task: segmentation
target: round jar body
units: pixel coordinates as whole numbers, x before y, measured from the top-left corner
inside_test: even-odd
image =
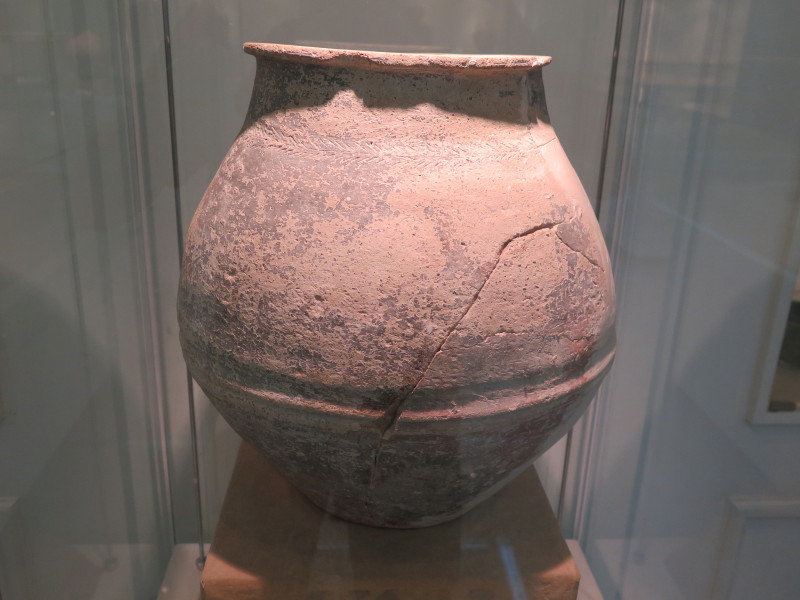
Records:
[[[497,490],[563,435],[581,414],[611,362],[614,351],[614,291],[607,252],[589,202],[548,121],[541,79],[543,60],[536,57],[478,57],[372,54],[255,44],[246,48],[259,59],[254,89],[245,124],[210,185],[194,217],[186,241],[179,296],[181,342],[192,375],[237,433],[264,453],[312,501],[343,518],[372,525],[408,527],[431,525],[458,516]]]

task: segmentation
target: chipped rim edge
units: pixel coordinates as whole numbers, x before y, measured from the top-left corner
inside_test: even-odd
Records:
[[[266,57],[284,61],[312,65],[380,70],[455,71],[529,71],[541,68],[551,62],[552,58],[548,56],[526,55],[498,55],[427,53],[409,53],[340,49],[252,42],[243,44],[244,52],[257,57]]]

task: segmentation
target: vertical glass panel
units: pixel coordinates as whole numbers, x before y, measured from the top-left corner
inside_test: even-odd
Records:
[[[0,127],[2,131],[0,249],[0,592],[5,600],[64,598],[153,598],[156,593],[171,544],[160,454],[149,315],[143,272],[143,251],[136,166],[127,105],[122,19],[115,3],[96,1],[0,1]]]
[[[799,544],[797,519],[800,509],[800,437],[795,426],[757,425],[748,420],[748,409],[764,375],[771,379],[772,371],[762,358],[772,349],[765,336],[776,317],[785,323],[786,313],[776,310],[783,289],[790,294],[800,257],[795,254],[800,182],[800,38],[796,34],[800,5],[792,1],[773,2],[768,9],[750,0],[684,3],[644,1],[622,176],[609,201],[617,203],[614,256],[619,297],[618,356],[606,389],[595,462],[594,492],[586,507],[585,550],[606,597],[638,599],[740,598],[743,589],[775,598],[795,598],[800,587],[797,570],[783,569],[781,548]],[[766,531],[782,530],[774,545]]]

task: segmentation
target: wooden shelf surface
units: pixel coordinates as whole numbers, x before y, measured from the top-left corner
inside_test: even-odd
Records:
[[[350,523],[332,516],[312,504],[251,447],[243,444],[240,450],[202,578],[202,591],[204,600],[522,600],[575,600],[580,577],[534,469],[530,468],[492,498],[460,518],[438,526],[412,530],[381,529]]]

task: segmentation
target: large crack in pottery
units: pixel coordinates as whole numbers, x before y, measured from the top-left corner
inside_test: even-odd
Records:
[[[557,234],[556,236],[558,240],[568,248],[575,253],[580,255],[584,258],[590,263],[596,267],[601,267],[597,260],[592,258],[584,251],[578,248],[571,244],[560,235]]]
[[[478,289],[461,315],[449,329],[414,385],[409,392],[403,395],[388,408],[385,414],[389,416],[388,420],[380,418],[380,422],[388,421],[381,429],[381,436],[377,445],[370,474],[370,481],[369,490],[373,489],[379,469],[379,465],[385,444],[402,413],[406,402],[416,391],[429,372],[431,366],[454,332],[467,316],[500,263],[504,252],[513,241],[533,234],[540,231],[554,228],[565,223],[573,221],[578,215],[573,214],[567,221],[547,221],[517,234],[503,242],[498,252],[494,263]]]

